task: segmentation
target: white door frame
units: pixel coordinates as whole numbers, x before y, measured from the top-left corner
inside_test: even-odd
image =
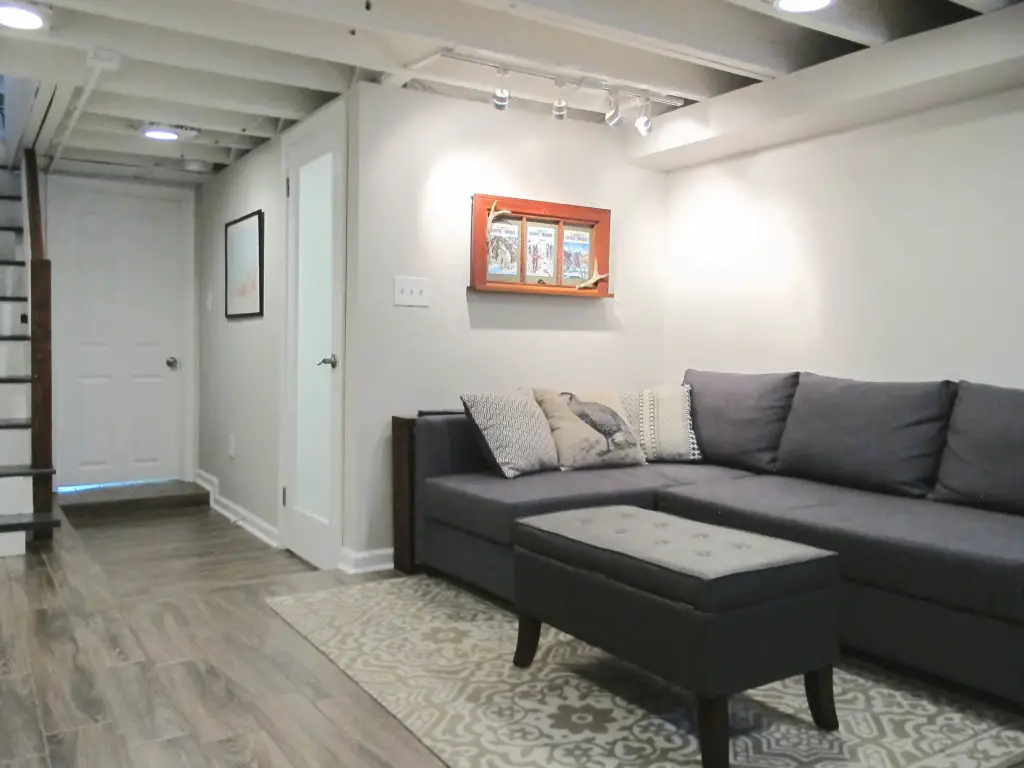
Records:
[[[337,478],[331,489],[330,541],[324,543],[326,558],[337,568],[341,560],[343,528],[344,407],[346,349],[347,223],[348,172],[347,106],[340,97],[283,134],[281,147],[282,193],[287,182],[297,187],[297,178],[288,182],[291,158],[304,144],[314,144],[335,155],[334,172],[335,207],[332,278],[334,282],[333,321],[335,349],[323,352],[337,354],[339,369],[330,374],[338,378],[337,397],[331,415],[332,453],[330,463],[332,477]],[[294,225],[293,198],[286,198],[286,245],[285,340],[281,382],[279,484],[282,489],[294,488],[295,431],[294,392],[298,364],[313,362],[297,360],[298,293],[297,236]],[[279,538],[283,547],[290,548],[290,514],[282,491],[279,501]]]
[[[194,187],[82,177],[58,174],[44,176],[44,222],[45,240],[49,241],[49,204],[54,185],[68,189],[101,190],[120,194],[129,193],[136,196],[177,201],[183,205],[184,237],[183,293],[180,298],[181,316],[184,322],[183,347],[180,354],[179,378],[181,383],[181,402],[182,412],[180,442],[180,467],[183,480],[194,481],[198,467],[199,335],[198,323],[199,309],[197,300],[195,230],[196,196]]]

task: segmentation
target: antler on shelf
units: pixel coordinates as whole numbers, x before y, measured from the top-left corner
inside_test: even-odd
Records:
[[[488,217],[487,224],[487,230],[489,234],[492,225],[495,219],[501,216],[511,216],[513,212],[505,210],[496,210],[497,203],[496,199],[492,204]]]
[[[576,290],[581,290],[596,287],[597,283],[609,277],[608,273],[596,275],[581,283],[576,285]]]

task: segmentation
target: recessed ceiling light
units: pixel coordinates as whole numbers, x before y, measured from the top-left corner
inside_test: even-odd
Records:
[[[804,13],[820,11],[832,5],[833,0],[774,0],[774,5],[776,9],[786,12],[797,13]]]
[[[180,137],[179,132],[171,127],[165,126],[160,126],[152,125],[145,128],[143,135],[147,138],[159,141],[177,141]]]
[[[2,0],[0,4],[0,26],[21,30],[33,31],[43,29],[49,25],[49,11],[31,3]]]

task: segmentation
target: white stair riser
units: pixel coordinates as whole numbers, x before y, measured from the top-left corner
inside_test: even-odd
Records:
[[[0,525],[4,514],[28,514],[33,512],[32,477],[6,477],[0,479]]]
[[[30,324],[21,322],[21,314],[28,314],[28,304],[19,302],[0,302],[0,335],[29,334]],[[19,343],[11,342],[0,342],[4,347],[11,346],[10,350],[0,347],[0,355],[4,355],[3,360],[7,360],[7,353],[25,355],[25,350],[18,350]],[[18,372],[7,369],[0,364],[0,375],[16,375]],[[28,347],[27,343],[21,342],[20,346]]]
[[[0,558],[24,555],[26,550],[25,544],[26,537],[24,532],[0,533]]]
[[[22,219],[21,200],[6,200],[0,199],[0,226],[23,226]]]
[[[19,254],[22,250],[22,236],[18,233],[7,231],[0,231],[0,259],[7,260],[16,259],[20,258]]]
[[[0,266],[0,296],[28,296],[28,269],[20,267]],[[16,305],[20,311],[27,311],[27,303],[24,303]]]
[[[9,171],[2,171],[0,174],[0,194],[7,195],[21,195],[21,184],[20,175],[14,173]]]
[[[0,465],[27,465],[31,463],[31,441],[30,430],[0,430]]]
[[[30,386],[23,384],[0,384],[0,418],[27,418],[30,414]]]
[[[0,375],[15,376],[30,375],[30,346],[28,342],[23,342],[0,341]],[[19,325],[13,333],[27,333],[26,327]],[[0,419],[5,415],[0,413]]]

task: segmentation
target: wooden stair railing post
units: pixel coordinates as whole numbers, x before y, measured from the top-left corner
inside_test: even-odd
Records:
[[[25,175],[30,243],[30,341],[31,355],[31,462],[34,469],[45,469],[53,467],[52,442],[52,335],[51,262],[46,259],[37,160],[34,150],[28,148],[24,153],[23,171]],[[49,473],[33,476],[33,510],[35,514],[50,514],[53,507],[53,478]],[[36,539],[52,538],[52,530],[37,532]]]

